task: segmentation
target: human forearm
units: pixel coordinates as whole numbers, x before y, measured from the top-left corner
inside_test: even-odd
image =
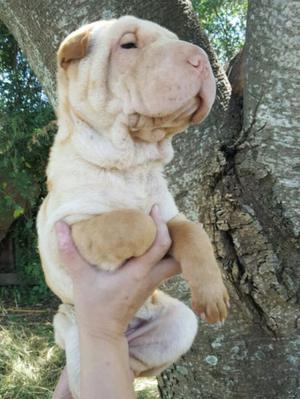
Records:
[[[99,336],[95,337],[88,334],[80,333],[80,340],[81,364],[81,399],[134,399],[133,380],[131,371],[129,367],[129,362],[128,345],[125,338],[114,338],[103,336]]]

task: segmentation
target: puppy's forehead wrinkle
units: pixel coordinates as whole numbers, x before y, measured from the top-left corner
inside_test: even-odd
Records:
[[[101,87],[102,91],[104,87],[106,97],[107,102],[110,99],[114,97],[113,91],[110,84],[110,75],[112,59],[112,48],[110,47],[105,65],[106,66],[105,70],[104,77]]]
[[[126,16],[119,18],[115,23],[115,25],[111,27],[111,31],[114,29],[120,31],[121,36],[126,33],[132,33],[136,35],[138,40],[144,42],[144,41],[148,43],[153,41],[160,40],[166,38],[174,40],[178,40],[177,35],[165,28],[151,21],[141,20],[135,17],[131,16]]]
[[[86,84],[83,84],[84,88],[81,93],[81,101],[87,105],[99,117],[101,113],[105,113],[110,99],[114,97],[109,84],[109,75],[111,60],[111,46],[103,46],[99,38],[94,37],[92,47],[95,51],[90,54],[86,59],[81,62],[85,65],[86,77]],[[101,58],[99,61],[99,47],[101,51]],[[99,112],[101,107],[101,112]]]

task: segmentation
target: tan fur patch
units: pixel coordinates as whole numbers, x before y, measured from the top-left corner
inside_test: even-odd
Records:
[[[152,304],[156,304],[158,303],[158,299],[157,290],[155,290],[152,295],[151,298],[151,302]]]
[[[228,294],[223,282],[221,274],[214,256],[213,249],[208,236],[201,224],[190,222],[182,214],[172,219],[168,224],[169,230],[173,243],[170,252],[181,265],[183,275],[189,283],[191,287],[192,293],[193,308],[199,314],[203,314],[208,322],[213,323],[224,320],[227,316],[227,305],[229,298]]]
[[[66,69],[71,61],[78,60],[82,58],[86,55],[88,47],[89,38],[91,27],[87,25],[87,29],[79,31],[72,35],[66,40],[62,42],[57,54],[58,63],[62,68]]]
[[[201,226],[188,220],[182,215],[178,215],[169,222],[168,225],[173,244],[171,248],[171,252],[175,259],[181,262],[185,259],[190,259],[192,262],[199,261],[204,264],[208,257],[214,257],[212,246],[206,233]],[[191,272],[191,278],[194,279],[194,269]],[[189,270],[185,272],[189,274]]]
[[[82,256],[91,263],[98,266],[102,269],[111,270],[115,269],[122,264],[125,260],[142,255],[152,244],[155,238],[156,232],[156,227],[151,217],[137,210],[124,209],[110,212],[95,216],[90,219],[75,223],[72,227],[72,236]]]

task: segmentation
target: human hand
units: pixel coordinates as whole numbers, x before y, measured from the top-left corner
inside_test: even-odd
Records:
[[[61,260],[66,267],[73,281],[74,291],[74,301],[76,316],[80,331],[95,336],[103,335],[107,338],[122,337],[129,323],[137,311],[160,283],[175,274],[180,272],[180,265],[172,258],[163,258],[171,246],[171,241],[166,223],[162,220],[158,206],[154,206],[151,212],[151,216],[156,224],[157,232],[155,241],[150,249],[143,255],[137,258],[132,258],[117,270],[113,272],[102,271],[86,262],[79,254],[72,240],[69,226],[63,222],[57,222],[56,229]]]

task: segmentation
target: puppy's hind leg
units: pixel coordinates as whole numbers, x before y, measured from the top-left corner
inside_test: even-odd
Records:
[[[190,349],[197,332],[197,319],[193,312],[184,304],[176,299],[172,298],[160,291],[156,291],[154,295],[156,303],[152,306],[157,308],[156,314],[147,320],[137,319],[140,320],[139,325],[128,332],[127,337],[129,344],[130,366],[134,373],[135,377],[156,376]]]

